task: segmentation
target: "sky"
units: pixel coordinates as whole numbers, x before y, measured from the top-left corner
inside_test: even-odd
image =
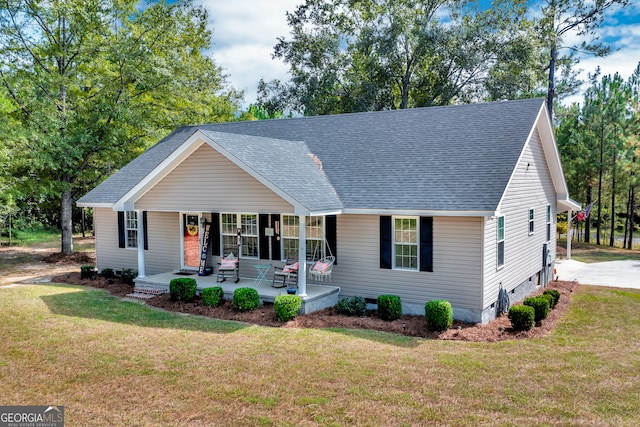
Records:
[[[210,26],[214,33],[212,54],[217,65],[223,68],[231,85],[245,93],[243,110],[256,100],[257,84],[260,79],[267,81],[274,79],[288,81],[288,67],[282,62],[271,57],[278,37],[290,38],[286,17],[286,11],[294,11],[296,6],[305,0],[200,0],[210,13]],[[617,72],[625,79],[631,75],[640,61],[640,0],[630,0],[631,5],[616,13],[608,13],[600,33],[602,40],[610,44],[614,52],[604,58],[588,56],[582,58],[578,68],[582,69],[581,79],[587,81],[587,73],[593,73],[599,65],[603,74],[613,74]],[[566,99],[563,103],[582,102],[582,94]],[[573,41],[568,37],[567,42]]]

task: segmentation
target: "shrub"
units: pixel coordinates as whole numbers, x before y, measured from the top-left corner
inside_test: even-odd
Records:
[[[362,297],[355,296],[350,298],[345,298],[339,301],[335,307],[338,314],[350,316],[361,316],[361,317],[366,315],[366,300]]]
[[[296,317],[302,305],[302,300],[300,296],[294,295],[279,295],[275,297],[274,304],[274,308],[277,317],[280,321],[285,322],[290,320]]]
[[[553,298],[553,303],[551,307],[552,308],[554,308],[557,304],[559,301],[561,295],[559,291],[555,289],[548,289],[544,291],[543,294],[547,294],[552,296]]]
[[[197,288],[196,280],[192,278],[175,278],[170,281],[170,291],[171,299],[174,301],[190,302],[195,298],[196,294],[196,286]]]
[[[125,283],[132,284],[134,283],[134,279],[136,278],[138,274],[137,270],[135,270],[128,268],[123,268],[121,271],[120,275],[120,279]]]
[[[425,317],[428,329],[432,331],[442,332],[449,328],[452,324],[453,320],[453,312],[451,304],[446,300],[433,300],[425,303]]]
[[[399,319],[402,315],[402,309],[401,300],[399,296],[393,295],[380,295],[377,301],[378,309],[378,313],[380,317],[384,320],[391,321]]]
[[[203,304],[207,306],[211,306],[215,307],[221,305],[224,301],[224,292],[221,287],[217,286],[218,287],[207,288],[203,289],[202,294],[202,298]]]
[[[555,300],[553,296],[549,294],[544,294],[544,293],[538,296],[541,298],[545,298],[548,301],[549,305],[549,309],[551,309],[553,308],[555,304],[554,303]]]
[[[111,268],[104,268],[101,270],[101,274],[104,278],[109,279],[111,279],[115,278],[115,273],[113,269]]]
[[[533,307],[535,314],[535,321],[536,323],[541,321],[547,317],[549,309],[549,300],[541,295],[535,297],[525,298],[523,304],[527,306]]]
[[[251,311],[257,309],[260,305],[260,298],[258,293],[256,289],[252,288],[238,288],[234,291],[233,300],[233,305],[236,310],[241,311]]]
[[[84,265],[80,267],[81,273],[81,279],[95,279],[97,274],[95,270],[95,266],[91,265]]]
[[[508,317],[511,322],[512,328],[519,331],[522,330],[530,330],[534,326],[535,320],[535,311],[533,307],[526,305],[517,305],[511,307],[508,312]]]

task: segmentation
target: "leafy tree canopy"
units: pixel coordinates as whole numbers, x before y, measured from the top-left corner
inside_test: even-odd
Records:
[[[15,108],[9,115],[28,129],[28,138],[14,140],[11,174],[15,177],[35,176],[25,182],[21,192],[37,197],[60,198],[63,252],[71,252],[71,209],[74,200],[178,125],[231,120],[241,95],[226,87],[225,77],[212,59],[202,54],[212,44],[212,34],[207,28],[207,11],[190,0],[181,0],[168,4],[163,1],[142,5],[136,0],[53,0],[4,0],[0,9],[0,82]]]

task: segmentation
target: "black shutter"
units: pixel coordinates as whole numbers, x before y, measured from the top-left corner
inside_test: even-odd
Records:
[[[212,256],[220,256],[220,248],[221,244],[220,237],[220,224],[219,213],[211,213],[210,238],[211,239],[210,250]]]
[[[392,220],[391,216],[380,216],[380,268],[388,269],[392,269],[392,264],[391,260],[392,256]]]
[[[276,227],[276,223],[280,222],[280,214],[271,214],[271,226],[274,230],[274,234],[271,238],[272,250],[272,260],[281,260],[281,241],[280,236],[275,234]],[[280,227],[277,228],[280,229]]]
[[[337,264],[337,219],[336,215],[330,215],[325,217],[325,221],[326,231],[325,229],[326,237],[326,243],[328,247],[327,254],[331,254],[336,258],[334,264]]]
[[[420,271],[424,271],[433,272],[433,217],[420,217]]]
[[[143,211],[142,213],[143,229],[144,249],[144,250],[148,250],[148,228],[147,215],[147,211]]]
[[[259,237],[258,241],[259,245],[259,258],[267,260],[269,259],[269,237],[265,235],[265,230],[268,225],[268,214],[258,214],[258,221]]]
[[[125,225],[125,215],[123,211],[119,211],[117,212],[118,216],[118,236],[119,248],[125,248],[126,246]]]

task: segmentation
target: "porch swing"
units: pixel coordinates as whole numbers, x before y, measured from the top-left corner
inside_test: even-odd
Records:
[[[313,264],[309,269],[309,278],[314,280],[324,282],[326,278],[327,282],[331,281],[332,268],[335,262],[335,256],[332,255],[331,249],[327,242],[326,238],[324,238],[323,243],[329,254],[320,259],[317,259],[319,255],[320,246],[316,246],[314,250],[313,260],[317,260]]]

